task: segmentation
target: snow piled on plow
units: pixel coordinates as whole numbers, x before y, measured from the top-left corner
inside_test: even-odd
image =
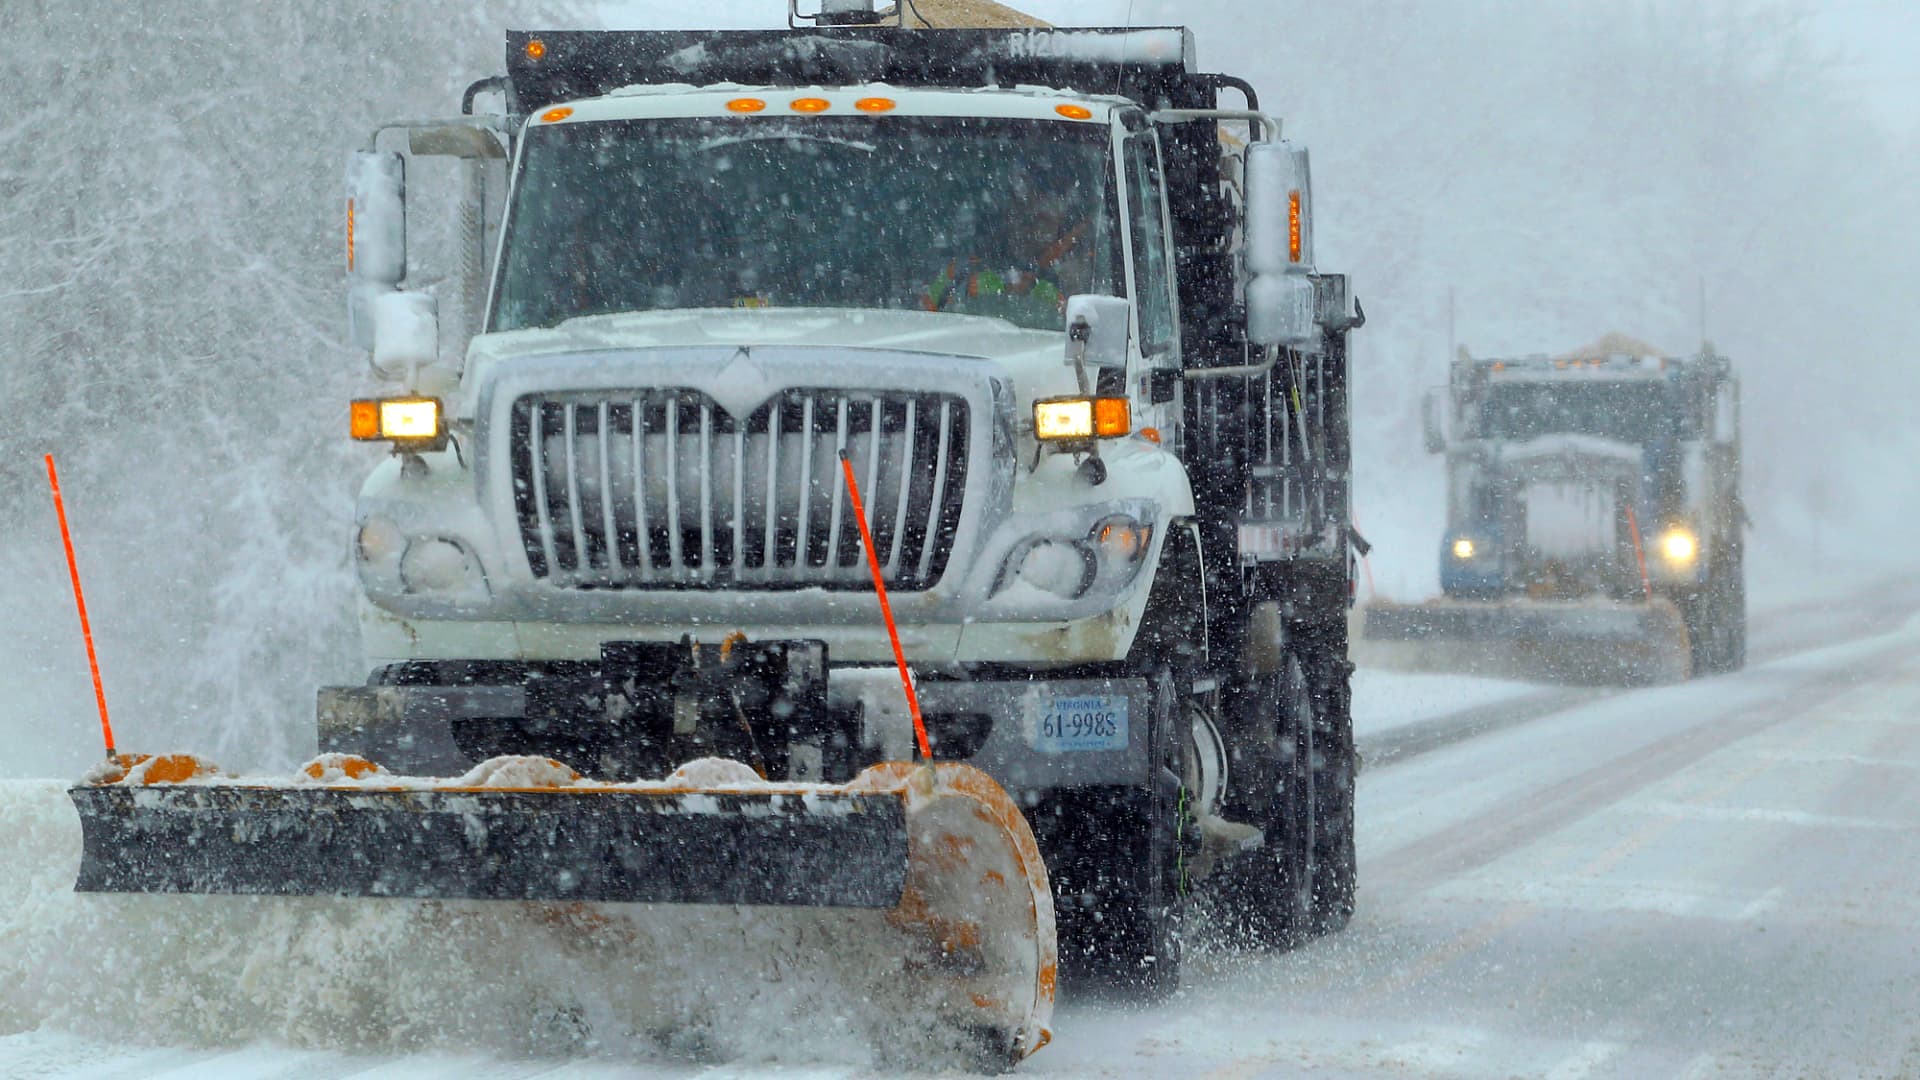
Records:
[[[61,781],[0,781],[0,834],[13,838],[9,871],[0,877],[0,1036],[31,1030],[114,1035],[134,1044],[224,1046],[258,1042],[376,1054],[446,1051],[639,1059],[872,1062],[877,1044],[920,1062],[951,1049],[906,968],[912,961],[882,912],[833,909],[84,894],[71,891],[80,853],[80,827]]]

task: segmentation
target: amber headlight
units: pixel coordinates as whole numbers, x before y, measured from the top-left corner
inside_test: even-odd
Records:
[[[368,399],[352,401],[350,409],[350,435],[358,441],[391,441],[401,449],[438,449],[445,444],[446,434],[443,411],[437,398]]]
[[[1072,397],[1036,401],[1034,407],[1034,430],[1036,438],[1045,441],[1072,441],[1120,437],[1131,433],[1129,400],[1122,397]]]

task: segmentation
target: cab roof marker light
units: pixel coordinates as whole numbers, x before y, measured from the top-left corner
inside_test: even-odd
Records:
[[[861,111],[871,113],[881,113],[893,110],[898,103],[892,99],[883,97],[866,97],[855,101],[855,108]]]
[[[1092,110],[1086,106],[1070,103],[1066,103],[1055,106],[1055,111],[1060,115],[1069,119],[1080,120],[1090,120],[1093,116]]]
[[[737,113],[757,113],[763,111],[767,104],[764,99],[747,97],[731,99],[726,103],[726,107],[729,111]]]
[[[562,106],[549,109],[541,114],[540,118],[543,123],[555,123],[566,119],[572,115],[574,111],[571,107]]]
[[[825,112],[830,108],[831,104],[827,99],[816,97],[804,97],[793,99],[788,106],[795,112],[810,114]]]

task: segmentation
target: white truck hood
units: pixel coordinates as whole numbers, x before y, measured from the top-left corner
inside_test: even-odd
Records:
[[[783,345],[872,349],[989,359],[999,362],[1014,379],[1021,409],[1029,409],[1034,397],[1075,393],[1074,371],[1064,362],[1064,333],[1023,329],[1003,320],[947,313],[826,309],[729,310],[700,309],[613,314],[572,319],[556,327],[480,335],[472,340],[454,413],[471,416],[478,389],[489,381],[499,366],[523,358],[575,352],[672,347]]]

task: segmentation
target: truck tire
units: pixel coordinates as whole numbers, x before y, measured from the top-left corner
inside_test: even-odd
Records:
[[[1231,789],[1227,810],[1230,818],[1258,825],[1264,831],[1263,845],[1220,866],[1210,878],[1214,915],[1231,942],[1246,949],[1290,948],[1312,934],[1314,883],[1320,850],[1316,821],[1314,721],[1311,694],[1297,657],[1289,650],[1280,671],[1249,676],[1233,689],[1235,739],[1230,750]]]
[[[1730,672],[1742,669],[1746,661],[1747,631],[1747,613],[1743,547],[1736,542],[1726,547],[1724,556],[1719,562],[1723,569],[1720,575],[1722,585],[1719,617],[1725,629],[1725,648],[1721,670]]]
[[[1145,787],[1082,789],[1062,793],[1033,818],[1052,875],[1062,972],[1069,981],[1082,981],[1134,1001],[1158,1001],[1178,988],[1183,954],[1184,868],[1198,838],[1184,788],[1186,736],[1175,724],[1180,715],[1177,685],[1171,670],[1163,667],[1152,675],[1155,707],[1149,721],[1149,750],[1157,765],[1154,782]]]
[[[1358,764],[1351,719],[1349,677],[1351,668],[1341,651],[1322,652],[1308,661],[1313,722],[1311,757],[1315,846],[1309,931],[1313,937],[1345,929],[1354,911],[1357,891],[1357,855],[1355,843],[1355,792]]]
[[[1746,641],[1746,610],[1744,577],[1741,554],[1736,547],[1716,545],[1713,551],[1712,570],[1700,590],[1684,598],[1681,607],[1689,639],[1693,669],[1696,674],[1713,674],[1739,670],[1745,663]]]

